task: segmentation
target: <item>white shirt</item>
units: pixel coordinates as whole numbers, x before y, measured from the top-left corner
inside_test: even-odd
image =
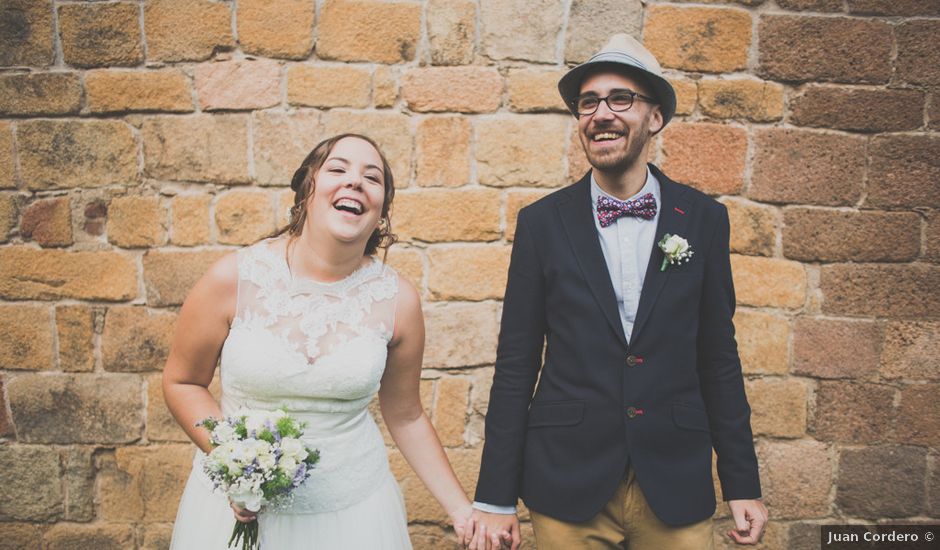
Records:
[[[654,218],[647,220],[632,216],[623,216],[607,227],[601,227],[596,214],[597,198],[602,195],[620,201],[602,190],[591,173],[591,194],[593,218],[616,298],[624,334],[628,342],[631,338],[640,296],[655,239],[656,230],[662,205],[661,199],[660,184],[647,167],[647,179],[640,191],[627,200],[634,199],[651,192],[656,200],[657,208]],[[499,506],[474,501],[473,507],[484,512],[507,514],[516,514],[516,506]]]

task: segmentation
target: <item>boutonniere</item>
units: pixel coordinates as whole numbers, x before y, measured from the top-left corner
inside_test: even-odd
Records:
[[[664,254],[664,258],[661,266],[660,271],[664,271],[669,264],[680,264],[689,260],[693,254],[693,252],[687,240],[677,235],[673,235],[666,233],[657,244]]]

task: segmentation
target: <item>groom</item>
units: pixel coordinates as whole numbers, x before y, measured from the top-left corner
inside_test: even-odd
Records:
[[[628,35],[615,35],[600,53],[568,72],[558,84],[560,94],[577,119],[579,139],[593,170],[573,185],[557,191],[520,211],[512,250],[474,514],[486,544],[475,538],[471,548],[498,548],[501,536],[516,549],[520,541],[515,506],[521,496],[530,511],[539,549],[606,548],[697,550],[711,548],[715,496],[712,479],[712,450],[716,451],[723,498],[728,501],[736,527],[728,534],[739,544],[756,544],[768,517],[761,496],[747,403],[732,321],[735,303],[729,256],[729,221],[725,207],[702,193],[673,181],[646,161],[652,137],[664,128],[675,112],[675,93],[652,54]]]

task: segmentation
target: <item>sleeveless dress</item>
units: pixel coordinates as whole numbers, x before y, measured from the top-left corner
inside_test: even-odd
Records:
[[[306,424],[304,441],[320,451],[320,460],[289,506],[258,513],[261,549],[273,550],[314,549],[411,549],[404,503],[396,481],[390,472],[384,440],[367,407],[379,388],[387,356],[387,345],[392,335],[398,286],[396,271],[373,258],[346,278],[333,283],[293,279],[282,252],[275,252],[269,239],[238,251],[238,292],[236,314],[221,352],[220,369],[222,414],[230,414],[242,407],[270,410],[281,408]],[[200,464],[203,453],[197,450],[193,468],[181,498],[170,548],[174,549],[225,550],[235,521],[226,496],[214,491]]]

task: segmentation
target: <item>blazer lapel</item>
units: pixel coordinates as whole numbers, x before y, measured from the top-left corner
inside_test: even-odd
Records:
[[[568,200],[558,203],[557,207],[578,264],[600,308],[625,347],[627,343],[617,306],[616,298],[607,265],[602,252],[594,221],[592,203],[590,193],[590,173],[570,188]]]
[[[661,196],[661,208],[651,255],[647,267],[630,342],[635,342],[649,316],[658,297],[670,274],[669,266],[662,272],[661,267],[665,255],[657,245],[666,233],[686,237],[686,229],[692,206],[691,202],[684,198],[685,189],[671,181],[654,166],[650,165],[652,172],[660,184]]]

